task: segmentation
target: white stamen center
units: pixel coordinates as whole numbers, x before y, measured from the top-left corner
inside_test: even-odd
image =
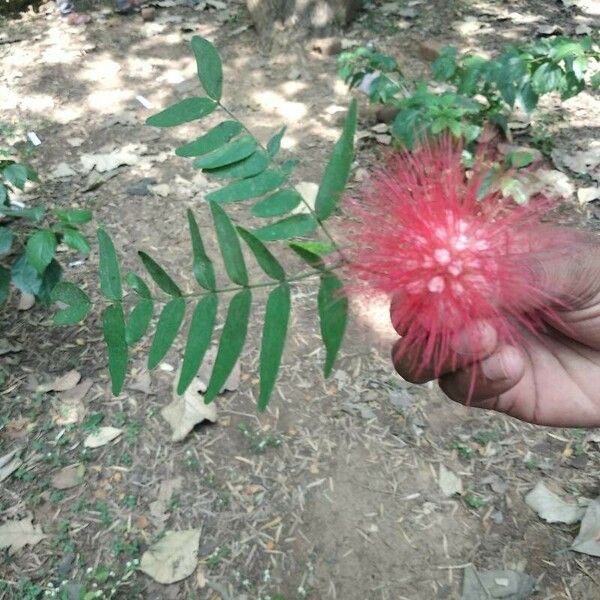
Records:
[[[445,286],[445,282],[443,277],[439,276],[434,276],[428,283],[428,290],[432,293],[440,293],[444,290]]]
[[[449,251],[444,248],[434,250],[434,256],[436,261],[441,265],[447,265],[451,260],[451,256]]]

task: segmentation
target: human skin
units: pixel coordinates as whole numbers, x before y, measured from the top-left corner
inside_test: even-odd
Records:
[[[561,298],[560,306],[552,307],[560,319],[538,335],[525,334],[521,344],[512,345],[500,342],[493,326],[486,322],[478,322],[468,330],[458,331],[452,341],[453,348],[461,357],[461,368],[455,371],[449,363],[437,373],[441,390],[454,401],[474,407],[497,411],[533,424],[560,427],[600,427],[600,238],[588,233],[578,233],[569,248],[558,257],[533,254],[526,259],[535,284],[551,298]],[[396,371],[409,382],[422,383],[435,379],[433,366],[415,367],[416,362],[401,338],[394,345],[392,356]],[[393,299],[391,307],[392,324],[398,322],[394,315],[399,303]]]

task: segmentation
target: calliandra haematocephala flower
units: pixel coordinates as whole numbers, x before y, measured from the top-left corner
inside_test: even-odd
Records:
[[[496,191],[485,192],[483,187],[486,174],[485,151],[479,152],[472,170],[466,171],[462,161],[462,147],[450,138],[442,137],[425,143],[413,153],[402,152],[391,157],[384,168],[371,175],[360,197],[346,201],[345,209],[349,216],[346,255],[349,261],[345,269],[346,289],[350,292],[388,295],[392,301],[392,322],[405,341],[402,346],[417,370],[432,367],[436,376],[449,365],[460,368],[463,354],[456,353],[453,342],[457,335],[476,335],[478,324],[488,322],[497,330],[499,343],[526,343],[526,336],[537,335],[552,323],[560,323],[560,309],[566,299],[555,297],[538,280],[532,267],[535,256],[565,253],[575,232],[565,228],[541,222],[556,203],[541,196],[532,197],[523,207]],[[476,340],[467,339],[466,347],[475,346]]]

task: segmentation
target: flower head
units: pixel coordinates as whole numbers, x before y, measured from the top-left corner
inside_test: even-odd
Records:
[[[536,285],[527,258],[531,252],[550,251],[564,242],[564,236],[555,235],[561,229],[542,224],[540,220],[553,203],[542,197],[533,197],[526,206],[520,206],[496,192],[482,193],[486,173],[483,167],[483,155],[478,156],[479,166],[467,173],[462,162],[462,148],[449,137],[442,137],[425,145],[417,151],[393,156],[385,167],[372,176],[361,199],[349,201],[347,207],[355,222],[350,229],[347,272],[348,288],[384,293],[394,298],[393,321],[415,360],[434,367],[436,373],[449,362],[459,366],[462,358],[453,349],[452,340],[458,331],[477,331],[476,323],[483,320],[493,323],[500,341],[516,341],[526,331],[535,333],[541,329],[546,319],[557,319],[554,300]]]

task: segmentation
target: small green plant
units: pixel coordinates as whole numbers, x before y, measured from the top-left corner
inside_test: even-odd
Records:
[[[24,191],[28,182],[39,182],[39,177],[32,167],[23,161],[13,148],[1,147],[0,152],[0,246],[0,303],[5,302],[9,295],[11,283],[22,292],[33,295],[44,304],[50,304],[52,291],[62,277],[63,269],[55,257],[58,246],[62,244],[84,255],[89,254],[90,246],[84,234],[80,231],[80,227],[90,221],[92,217],[91,211],[84,209],[55,209],[50,211],[43,205],[27,208],[14,199],[15,191]]]
[[[485,446],[490,443],[499,441],[499,435],[497,431],[493,430],[481,430],[472,434],[472,439],[480,445]]]
[[[225,560],[231,555],[231,549],[227,546],[222,546],[217,548],[206,558],[206,564],[209,569],[215,569]]]
[[[481,495],[470,492],[462,496],[465,502],[471,509],[478,510],[486,505],[488,500]]]
[[[280,436],[269,434],[264,434],[258,430],[251,429],[246,423],[242,422],[238,427],[239,430],[249,442],[252,450],[257,453],[265,452],[269,448],[274,448],[280,446],[284,440]]]
[[[410,81],[404,77],[395,60],[370,48],[358,48],[339,55],[340,75],[350,87],[357,87],[372,78],[366,90],[372,102],[388,103],[399,109],[390,131],[400,143],[411,150],[416,140],[427,134],[437,134],[448,129],[456,137],[463,136],[467,144],[477,139],[485,123],[494,123],[510,137],[508,125],[511,113],[517,104],[529,113],[537,108],[540,97],[558,91],[563,101],[583,91],[588,76],[593,89],[600,87],[600,72],[588,75],[600,61],[600,50],[590,37],[577,38],[554,37],[519,46],[507,46],[498,56],[489,59],[473,54],[459,55],[457,48],[445,47],[432,66],[431,80],[425,81]]]
[[[86,569],[79,581],[69,581],[65,580],[56,585],[51,582],[45,584],[33,583],[28,579],[24,579],[15,584],[11,582],[0,579],[0,591],[6,591],[8,595],[2,596],[10,599],[19,600],[40,600],[48,598],[54,598],[58,600],[71,600],[74,596],[73,588],[77,589],[77,600],[109,600],[116,598],[133,597],[134,586],[132,581],[140,561],[135,559],[127,562],[123,568],[119,566],[110,567],[103,565]]]
[[[458,441],[454,441],[449,448],[457,450],[460,457],[466,460],[469,460],[474,457],[475,451],[470,447]]]

